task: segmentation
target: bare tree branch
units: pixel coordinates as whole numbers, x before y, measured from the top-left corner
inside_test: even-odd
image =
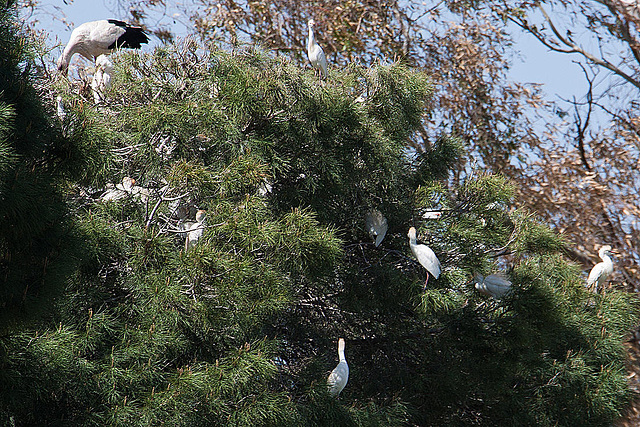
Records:
[[[540,2],[538,2],[537,5],[551,29],[560,42],[570,49],[559,49],[547,43],[544,44],[554,51],[566,53],[577,53],[588,59],[588,60],[609,70],[621,77],[640,90],[640,81],[637,80],[630,76],[622,70],[606,60],[599,58],[588,52],[561,34]],[[539,40],[541,38],[537,36]]]
[[[583,124],[575,97],[573,103],[575,111],[575,121],[577,134],[576,139],[578,148],[582,162],[587,170],[591,172],[591,168],[587,160],[584,145],[584,138],[586,130],[588,129],[593,107],[593,79],[589,77],[585,67],[581,64],[577,64],[581,67],[589,86],[586,96],[587,100],[587,114]]]

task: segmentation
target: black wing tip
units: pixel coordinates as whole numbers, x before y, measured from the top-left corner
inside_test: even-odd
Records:
[[[149,42],[149,39],[147,35],[141,27],[130,26],[122,21],[112,20],[108,20],[109,22],[124,28],[125,32],[111,45],[110,44],[109,49],[122,48],[133,48],[137,49],[141,48],[141,45]],[[122,26],[118,23],[124,24]]]
[[[124,28],[127,31],[125,32],[140,33],[142,38],[143,38],[147,41],[144,42],[148,42],[148,38],[142,27],[136,26],[131,25],[123,21],[118,20],[114,19],[108,19],[107,22],[114,25]]]
[[[118,20],[112,19],[108,19],[107,21],[111,24],[113,24],[122,27],[127,27],[128,25],[126,22]]]

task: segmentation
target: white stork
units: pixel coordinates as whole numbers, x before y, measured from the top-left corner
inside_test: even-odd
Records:
[[[95,64],[96,66],[96,70],[93,77],[91,85],[93,92],[94,101],[96,104],[105,100],[105,92],[111,83],[111,73],[113,69],[113,64],[106,55],[103,54],[97,57]]]
[[[92,61],[94,61],[98,56],[111,53],[114,49],[121,48],[140,48],[142,43],[148,43],[149,39],[141,27],[137,27],[131,26],[122,21],[110,19],[108,20],[101,20],[84,23],[73,30],[70,39],[57,63],[58,71],[67,76],[69,64],[73,55],[77,53]]]
[[[327,74],[327,60],[324,52],[322,48],[316,41],[313,29],[315,25],[315,21],[312,19],[308,21],[309,36],[308,37],[307,49],[308,57],[312,67],[320,71],[322,78],[326,78]]]
[[[495,299],[500,299],[511,290],[512,284],[508,279],[498,274],[492,274],[485,277],[479,274],[474,277],[475,284],[475,288],[484,295],[492,297]]]
[[[340,338],[338,342],[338,349],[339,363],[330,374],[327,381],[328,390],[331,396],[337,397],[347,384],[349,375],[349,368],[344,354],[345,346],[345,342],[343,338]]]
[[[366,226],[368,231],[370,235],[375,241],[375,246],[378,247],[384,238],[388,229],[388,225],[387,220],[379,210],[374,209],[366,215]]]
[[[424,288],[426,288],[430,273],[437,280],[441,272],[441,265],[437,257],[431,248],[422,244],[417,244],[416,240],[417,236],[416,228],[411,227],[408,233],[410,248],[413,254],[419,262],[427,271],[427,276],[425,281]]]
[[[587,285],[590,289],[595,285],[595,289],[596,293],[600,287],[601,288],[607,278],[613,271],[613,262],[609,255],[611,254],[612,246],[607,245],[600,247],[599,256],[603,261],[594,266],[590,272],[587,281]]]

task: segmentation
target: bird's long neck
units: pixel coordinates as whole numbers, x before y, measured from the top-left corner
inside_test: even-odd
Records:
[[[603,253],[600,257],[602,260],[604,262],[608,264],[612,264],[612,260],[607,253]]]
[[[309,30],[308,43],[307,47],[310,48],[316,43],[315,40],[314,32],[312,27],[309,27]]]
[[[63,70],[66,75],[71,58],[75,52],[75,44],[69,42],[65,48],[57,63],[59,70]]]
[[[346,362],[344,351],[345,347],[345,343],[343,339],[340,339],[338,343],[338,354],[340,362]]]

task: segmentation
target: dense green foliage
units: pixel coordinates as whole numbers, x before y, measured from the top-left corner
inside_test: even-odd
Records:
[[[69,214],[58,186],[64,177],[63,169],[67,164],[62,136],[52,125],[53,120],[45,111],[39,95],[32,85],[32,65],[29,48],[25,39],[17,36],[14,16],[9,9],[2,7],[0,11],[0,330],[3,334],[13,325],[35,313],[48,309],[50,298],[63,288],[65,279],[75,268],[72,234],[69,225]]]
[[[17,425],[364,425],[608,425],[628,400],[622,339],[637,314],[630,296],[613,290],[603,296],[586,292],[578,270],[559,255],[565,242],[525,212],[512,208],[513,189],[501,177],[479,174],[456,186],[447,179],[462,149],[456,140],[443,136],[430,152],[417,155],[406,150],[406,139],[418,129],[431,92],[427,75],[395,63],[331,71],[328,81],[320,82],[311,73],[259,50],[228,53],[188,41],[147,54],[117,54],[115,77],[106,104],[92,105],[61,79],[54,87],[63,94],[68,116],[54,126],[32,94],[28,109],[6,95],[2,118],[2,189],[8,188],[6,171],[19,168],[12,154],[21,155],[17,119],[46,123],[43,144],[62,140],[66,155],[56,170],[28,168],[35,176],[56,177],[58,185],[48,191],[71,230],[56,241],[73,246],[74,262],[64,276],[46,269],[43,280],[65,285],[48,314],[3,334],[0,373],[0,421]],[[438,255],[445,271],[422,292],[425,272],[410,254],[405,233],[413,224]],[[486,274],[503,269],[513,281],[514,291],[499,302],[478,294],[470,280],[475,270]],[[351,378],[338,400],[326,393],[326,376],[336,363],[337,338],[345,337]],[[380,248],[374,247],[363,225],[366,212],[376,207],[388,218],[389,230]],[[203,237],[188,251],[180,227],[200,209],[207,211]],[[105,188],[133,176],[138,187],[113,201],[101,196]],[[439,220],[423,219],[424,212],[435,209],[443,212]],[[21,68],[17,62],[2,65],[10,71]],[[11,271],[34,273],[20,264]],[[33,225],[29,216],[20,222],[26,228]]]

